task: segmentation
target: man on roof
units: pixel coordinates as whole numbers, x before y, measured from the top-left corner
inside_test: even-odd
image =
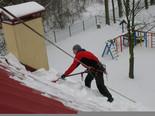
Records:
[[[79,44],[73,46],[73,52],[75,55],[75,57],[73,63],[71,65],[65,72],[61,77],[63,79],[64,79],[76,69],[80,64],[84,66],[86,68],[87,68],[88,73],[85,79],[85,86],[89,88],[91,88],[91,83],[93,79],[95,79],[97,87],[100,93],[104,96],[108,98],[108,100],[107,101],[111,103],[114,100],[112,96],[105,85],[104,82],[103,75],[104,77],[103,73],[106,74],[107,74],[106,70],[95,55],[92,53],[80,47],[82,46],[78,45]]]

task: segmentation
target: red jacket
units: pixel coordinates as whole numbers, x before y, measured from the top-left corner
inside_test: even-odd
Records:
[[[88,51],[84,50],[80,50],[80,51],[76,53],[78,54],[76,54],[73,62],[69,68],[68,68],[64,74],[66,76],[73,72],[80,64],[78,61],[80,61],[84,64],[88,66],[94,67],[95,68],[96,67],[98,62],[99,62],[98,58],[92,53]]]

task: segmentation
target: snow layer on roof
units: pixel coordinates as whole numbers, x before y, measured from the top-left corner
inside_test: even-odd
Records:
[[[36,2],[25,2],[27,3],[21,3],[23,4],[14,5],[5,7],[3,7],[15,16],[18,17],[26,16],[26,15],[34,13],[45,10],[45,8]],[[7,16],[9,16],[10,19],[12,19],[14,18],[3,11]]]

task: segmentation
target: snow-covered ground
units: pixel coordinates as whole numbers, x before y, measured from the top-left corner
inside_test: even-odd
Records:
[[[92,83],[92,88],[90,89],[84,87],[84,82],[81,80],[80,75],[68,78],[65,81],[61,80],[56,83],[50,81],[57,79],[57,74],[62,74],[68,67],[72,62],[72,58],[71,58],[57,49],[53,45],[47,44],[48,59],[50,68],[49,72],[44,70],[45,69],[41,69],[33,73],[26,71],[24,67],[18,62],[18,60],[10,54],[6,57],[8,62],[13,65],[8,65],[1,57],[1,65],[3,65],[13,72],[14,76],[10,77],[22,82],[25,85],[41,91],[43,95],[48,97],[52,97],[61,101],[66,105],[70,107],[74,108],[80,111],[155,111],[155,105],[154,101],[155,95],[154,93],[155,89],[154,85],[155,77],[154,79],[155,71],[154,73],[155,61],[154,63],[155,55],[155,48],[150,48],[140,47],[138,44],[135,48],[135,79],[128,79],[129,61],[129,57],[128,48],[123,47],[123,52],[119,54],[118,60],[112,60],[110,56],[107,56],[103,58],[101,56],[105,45],[105,41],[113,38],[121,34],[121,27],[117,24],[113,24],[115,25],[102,27],[101,29],[92,29],[85,32],[82,32],[76,35],[56,44],[69,53],[73,55],[72,50],[72,46],[75,44],[80,44],[84,48],[88,50],[93,52],[99,58],[102,63],[106,64],[108,73],[108,81],[105,77],[105,83],[114,97],[114,102],[110,103],[107,102],[107,98],[103,97],[98,91],[94,81]],[[130,100],[121,96],[115,92],[116,91],[133,100],[137,102],[135,104]],[[79,66],[74,72],[79,72],[84,70],[83,66]],[[17,77],[26,77],[22,80]]]

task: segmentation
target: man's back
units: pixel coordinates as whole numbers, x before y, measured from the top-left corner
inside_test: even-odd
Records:
[[[83,63],[88,66],[96,67],[96,66],[99,61],[97,57],[92,53],[88,51],[84,50],[82,50],[78,52],[75,57],[75,61],[77,59]]]

